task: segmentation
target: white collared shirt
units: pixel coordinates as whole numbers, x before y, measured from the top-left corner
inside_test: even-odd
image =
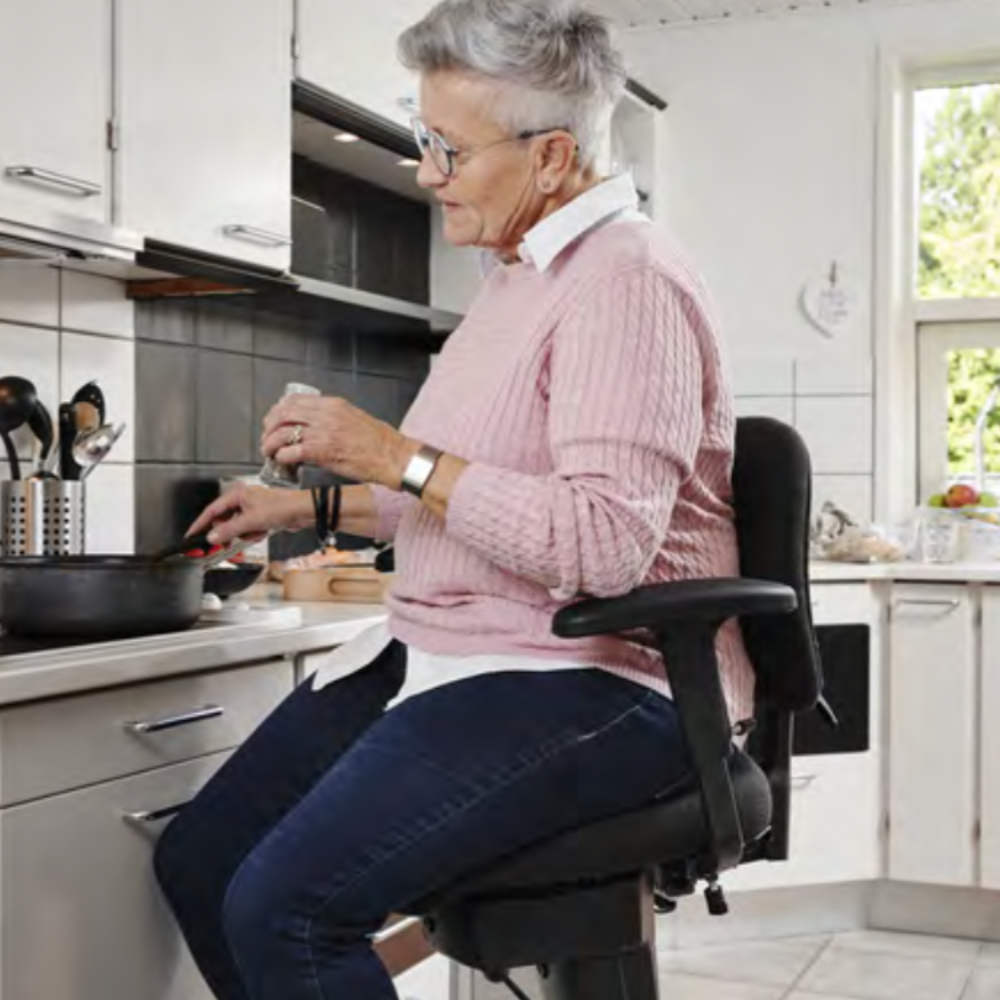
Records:
[[[619,221],[651,221],[639,208],[639,198],[632,177],[626,173],[605,180],[588,190],[540,221],[526,233],[518,249],[519,258],[544,273],[567,247],[585,233],[598,226]],[[481,264],[484,276],[501,263],[493,251],[484,249]]]

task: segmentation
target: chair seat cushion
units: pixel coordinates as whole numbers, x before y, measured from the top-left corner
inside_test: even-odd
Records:
[[[409,913],[424,914],[461,899],[502,895],[528,889],[557,887],[639,871],[655,865],[696,857],[706,849],[709,841],[698,787],[692,782],[642,807],[574,829],[522,849],[405,908]],[[765,834],[771,819],[771,796],[766,776],[748,755],[734,748],[730,761],[730,773],[746,844]]]

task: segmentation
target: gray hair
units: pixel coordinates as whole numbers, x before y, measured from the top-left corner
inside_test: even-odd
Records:
[[[623,93],[626,79],[623,57],[616,44],[609,21],[583,7],[577,0],[442,0],[422,20],[405,31],[399,39],[399,56],[404,65],[415,72],[461,71],[499,83],[500,89],[494,111],[498,124],[514,133],[552,128],[566,128],[579,143],[581,163],[593,163],[609,130],[612,113]]]

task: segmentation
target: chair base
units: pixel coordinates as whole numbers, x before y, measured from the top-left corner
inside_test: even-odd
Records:
[[[612,961],[653,945],[655,928],[652,882],[649,873],[637,873],[613,881],[498,898],[465,899],[436,907],[424,917],[425,930],[437,951],[461,963],[482,970],[488,978],[499,982],[510,969],[535,966],[552,970],[582,968],[583,963]],[[561,981],[576,974],[565,971],[555,977]]]
[[[659,1000],[659,993],[655,944],[649,942],[631,951],[616,955],[564,961],[540,969],[540,979],[544,1000]]]

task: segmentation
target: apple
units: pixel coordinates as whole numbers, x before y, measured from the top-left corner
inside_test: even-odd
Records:
[[[965,484],[954,484],[948,488],[945,494],[945,503],[950,508],[956,508],[976,505],[979,500],[979,495],[976,489],[969,485]]]
[[[985,491],[979,497],[978,505],[981,507],[995,508],[1000,506],[1000,501],[995,494]]]
[[[928,499],[927,504],[929,507],[936,508],[942,508],[946,507],[946,502],[944,494],[939,493],[933,495]]]

